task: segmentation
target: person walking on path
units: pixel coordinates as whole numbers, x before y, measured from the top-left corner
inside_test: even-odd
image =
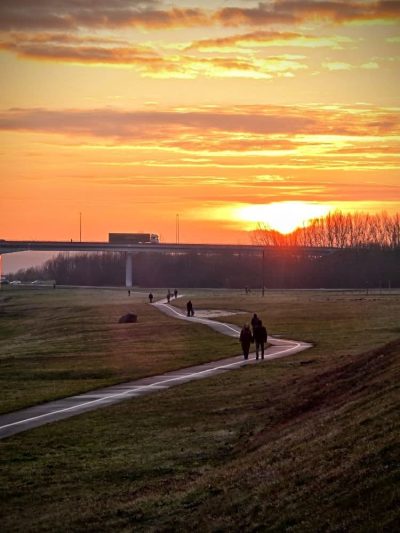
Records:
[[[250,346],[253,341],[253,337],[250,328],[247,324],[245,324],[242,329],[240,333],[240,338],[239,338],[242,348],[244,359],[247,360],[249,355]]]
[[[149,303],[152,303],[153,301],[153,294],[150,292],[148,296],[149,300]]]
[[[254,328],[253,333],[256,350],[256,359],[259,359],[259,354],[261,350],[261,358],[264,359],[264,355],[265,345],[267,341],[267,331],[265,327],[263,325],[261,320],[259,320],[258,325]]]
[[[167,300],[168,304],[170,302],[171,294],[170,290],[168,289],[167,296]]]
[[[254,336],[254,330],[257,326],[259,324],[260,320],[256,313],[254,313],[252,318],[251,321],[251,326]]]
[[[187,303],[186,307],[187,309],[187,317],[194,316],[193,304],[192,303],[190,299]]]
[[[177,298],[178,294],[178,290],[176,289],[174,289],[174,294],[175,300]]]

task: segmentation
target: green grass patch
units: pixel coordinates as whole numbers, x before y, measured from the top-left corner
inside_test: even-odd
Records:
[[[400,518],[400,474],[398,400],[399,396],[400,344],[398,338],[399,296],[369,295],[367,299],[362,294],[309,292],[273,293],[264,298],[225,292],[194,292],[190,294],[196,308],[241,309],[245,314],[229,316],[229,321],[240,324],[257,311],[263,318],[270,332],[316,342],[315,348],[295,356],[246,367],[45,426],[1,441],[0,482],[0,518],[4,531],[284,531],[396,531]],[[194,337],[201,337],[207,330],[202,327]],[[183,324],[190,332],[195,326]]]

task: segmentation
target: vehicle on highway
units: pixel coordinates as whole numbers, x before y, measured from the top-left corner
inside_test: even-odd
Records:
[[[159,244],[159,235],[152,233],[109,233],[109,243],[112,244]]]

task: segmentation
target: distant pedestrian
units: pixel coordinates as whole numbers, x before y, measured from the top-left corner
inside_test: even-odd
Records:
[[[256,350],[256,359],[259,359],[259,354],[261,351],[261,358],[264,359],[264,355],[265,345],[267,342],[267,331],[265,327],[263,325],[261,320],[260,319],[258,325],[254,328],[253,333]]]
[[[168,288],[167,297],[167,301],[169,304],[171,297],[171,293],[169,289]]]
[[[253,341],[253,338],[249,325],[245,324],[242,329],[239,338],[242,348],[244,359],[247,360],[249,355],[250,346]]]
[[[153,301],[153,294],[150,292],[148,296],[149,300],[150,305]]]
[[[186,305],[187,311],[187,317],[194,316],[194,312],[193,305],[191,301],[192,300],[189,300]]]
[[[252,318],[251,321],[251,326],[254,336],[254,331],[255,327],[259,324],[260,320],[256,313],[254,313]]]
[[[174,294],[175,300],[177,298],[178,294],[178,290],[176,289],[174,290]]]
[[[128,296],[132,295],[131,294],[131,290],[129,288],[128,290]]]

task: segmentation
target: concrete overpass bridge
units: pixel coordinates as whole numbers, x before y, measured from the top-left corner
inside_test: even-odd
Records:
[[[171,243],[149,244],[117,244],[106,242],[40,241],[16,241],[0,240],[0,255],[28,251],[81,252],[122,252],[126,254],[126,288],[132,287],[133,281],[133,254],[138,253],[174,253],[218,254],[222,253],[239,254],[255,254],[262,257],[263,264],[267,254],[286,253],[316,257],[320,257],[334,252],[336,248],[302,247],[281,247],[254,245],[212,244],[192,244],[188,243],[178,244]]]

